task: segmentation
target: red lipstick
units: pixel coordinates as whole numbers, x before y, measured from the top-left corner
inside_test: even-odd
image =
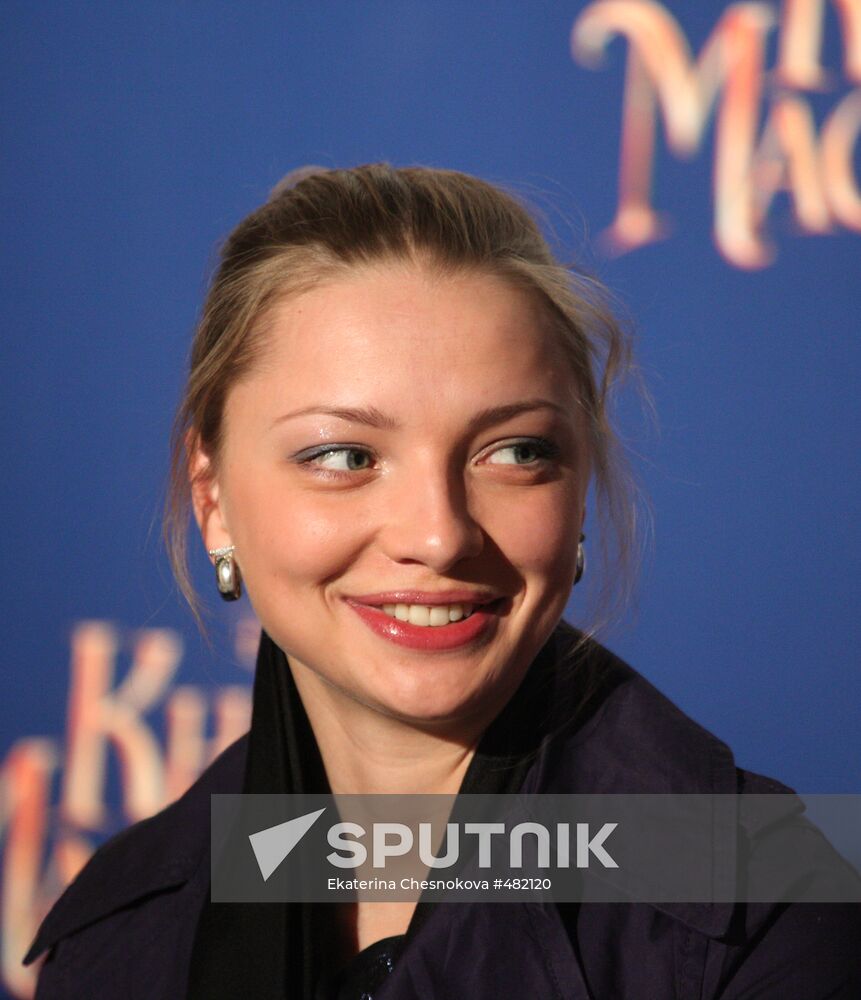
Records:
[[[477,592],[464,590],[440,592],[434,594],[409,591],[399,591],[346,599],[347,604],[374,633],[398,645],[418,650],[437,651],[457,649],[487,635],[497,622],[499,602]],[[382,604],[420,604],[431,606],[443,604],[472,604],[474,609],[470,616],[442,626],[417,626],[393,617],[382,610]]]
[[[379,608],[385,604],[417,604],[431,606],[445,604],[462,604],[485,605],[497,599],[500,594],[469,588],[460,588],[429,592],[414,590],[396,590],[388,592],[378,592],[371,594],[350,596],[347,600]]]

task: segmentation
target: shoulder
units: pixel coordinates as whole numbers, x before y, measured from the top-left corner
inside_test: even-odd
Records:
[[[562,621],[553,636],[557,666],[555,703],[560,707],[548,746],[540,779],[545,791],[558,785],[560,790],[606,793],[736,792],[740,774],[729,746],[690,717],[625,661],[594,640],[583,641],[571,652],[581,634]],[[789,790],[774,782],[774,790]]]
[[[247,734],[224,750],[181,797],[158,813],[123,830],[101,845],[45,917],[23,962],[28,965],[42,953],[63,943],[59,951],[82,953],[109,936],[116,923],[134,924],[139,940],[148,942],[156,922],[163,920],[169,909],[174,922],[201,903],[208,884],[210,795],[241,791],[247,747]],[[92,946],[85,947],[87,937],[92,938]]]
[[[857,876],[805,815],[805,806],[793,790],[778,780],[738,767],[729,746],[694,720],[634,669],[598,643],[589,642],[559,674],[563,703],[570,703],[563,688],[586,685],[590,692],[584,709],[562,726],[539,762],[536,790],[613,793],[701,793],[724,796],[753,795],[758,807],[742,808],[733,821],[714,824],[713,841],[723,858],[732,860],[725,871],[734,884],[741,867],[757,863],[767,870],[782,857],[788,879],[795,865],[805,865],[803,879],[817,881],[811,899],[849,899],[845,886]],[[629,953],[651,950],[666,919],[675,932],[668,938],[687,951],[674,959],[696,964],[704,995],[839,997],[859,996],[861,953],[856,945],[861,934],[861,905],[855,902],[714,903],[587,908],[591,922],[608,922],[606,947],[624,932],[630,934]],[[799,885],[789,885],[785,899],[800,898]],[[567,643],[578,634],[569,628],[560,634]],[[739,899],[731,885],[726,899]]]

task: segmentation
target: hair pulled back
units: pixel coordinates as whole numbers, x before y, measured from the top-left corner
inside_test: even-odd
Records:
[[[597,577],[597,605],[601,612],[582,626],[591,635],[631,593],[637,560],[637,495],[609,416],[611,388],[631,368],[630,341],[610,309],[602,284],[556,260],[532,216],[513,196],[476,177],[450,170],[371,164],[348,169],[303,168],[282,179],[266,203],[242,220],[224,242],[193,341],[187,382],[172,431],[170,476],[164,519],[164,538],[177,582],[200,624],[200,605],[189,576],[187,559],[192,441],[203,449],[216,471],[220,453],[225,400],[232,386],[250,369],[260,351],[265,315],[276,303],[355,269],[382,263],[418,262],[442,275],[475,271],[501,277],[535,294],[546,308],[577,380],[579,400],[588,420],[597,518],[600,523],[599,552],[604,572]],[[588,577],[596,588],[593,561]]]

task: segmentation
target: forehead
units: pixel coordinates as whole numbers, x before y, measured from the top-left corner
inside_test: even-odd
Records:
[[[470,273],[443,277],[417,266],[389,266],[356,272],[279,303],[268,315],[262,334],[262,349],[257,365],[237,390],[257,407],[327,403],[371,403],[407,422],[422,419],[433,412],[467,409],[541,395],[573,407],[577,386],[547,313],[535,296],[496,275]]]

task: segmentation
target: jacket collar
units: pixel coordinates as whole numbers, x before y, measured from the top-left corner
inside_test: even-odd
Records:
[[[712,841],[714,848],[713,885],[717,899],[731,900],[736,896],[738,819],[736,794],[739,790],[738,772],[730,748],[692,720],[639,674],[604,647],[592,643],[583,655],[587,663],[591,657],[597,689],[592,699],[593,709],[582,724],[575,725],[567,738],[549,740],[524,785],[523,792],[602,794],[712,794],[726,797],[717,800],[713,814]],[[648,903],[646,904],[710,938],[725,936],[736,908],[733,902]]]
[[[588,647],[589,668],[584,674],[596,680],[585,721],[545,742],[523,785],[523,792],[616,793],[736,793],[738,777],[730,748],[692,721],[631,668],[595,642]],[[154,816],[123,831],[102,845],[46,916],[23,962],[28,964],[62,938],[150,894],[185,885],[205,864],[208,873],[210,846],[210,795],[241,792],[249,737],[247,733],[225,750],[179,800]],[[709,938],[726,934],[734,909],[732,903],[649,904]],[[714,839],[721,862],[718,877],[725,880],[735,878],[737,825],[733,806],[715,813]],[[564,621],[551,637],[558,658],[564,658],[574,632]],[[582,656],[569,680],[579,684],[584,672]]]

